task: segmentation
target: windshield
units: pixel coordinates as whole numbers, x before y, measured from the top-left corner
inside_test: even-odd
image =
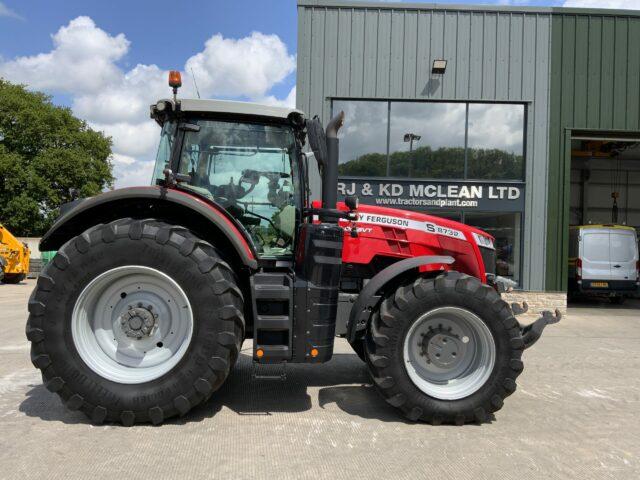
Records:
[[[190,176],[191,180],[181,184],[217,202],[241,222],[250,233],[261,256],[274,257],[291,254],[294,239],[296,219],[296,206],[294,192],[298,182],[294,172],[295,142],[292,130],[285,126],[206,120],[191,121],[201,127],[198,132],[186,131],[180,157],[178,172]]]
[[[162,128],[160,141],[156,158],[152,181],[152,185],[156,184],[157,180],[165,178],[163,172],[169,166],[171,151],[175,137],[176,125],[174,122],[166,122]]]

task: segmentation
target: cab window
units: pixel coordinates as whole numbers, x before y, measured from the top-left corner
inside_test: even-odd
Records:
[[[181,184],[217,202],[242,223],[249,232],[260,255],[264,257],[277,257],[291,254],[294,241],[296,218],[296,191],[298,181],[294,170],[296,150],[293,132],[286,126],[206,120],[191,121],[199,126],[200,131],[186,131],[180,157],[179,172],[190,176],[191,181]]]

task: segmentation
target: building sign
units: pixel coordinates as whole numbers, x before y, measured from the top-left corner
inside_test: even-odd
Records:
[[[524,184],[511,182],[447,181],[418,181],[390,179],[344,177],[339,179],[338,186],[339,198],[348,195],[357,195],[362,203],[366,204],[397,208],[438,210],[474,210],[508,212],[524,210]]]

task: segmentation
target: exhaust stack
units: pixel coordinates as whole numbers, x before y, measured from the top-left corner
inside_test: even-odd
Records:
[[[323,208],[336,209],[337,197],[338,169],[339,159],[339,140],[337,137],[339,129],[342,127],[344,120],[344,112],[342,111],[329,121],[326,128],[326,137],[327,159],[324,169],[322,181],[322,198]]]

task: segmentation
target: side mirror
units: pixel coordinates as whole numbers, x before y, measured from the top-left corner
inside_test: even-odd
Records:
[[[349,195],[345,197],[345,204],[349,210],[354,211],[352,210],[357,210],[357,209],[359,205],[359,200],[358,196],[354,195]]]

